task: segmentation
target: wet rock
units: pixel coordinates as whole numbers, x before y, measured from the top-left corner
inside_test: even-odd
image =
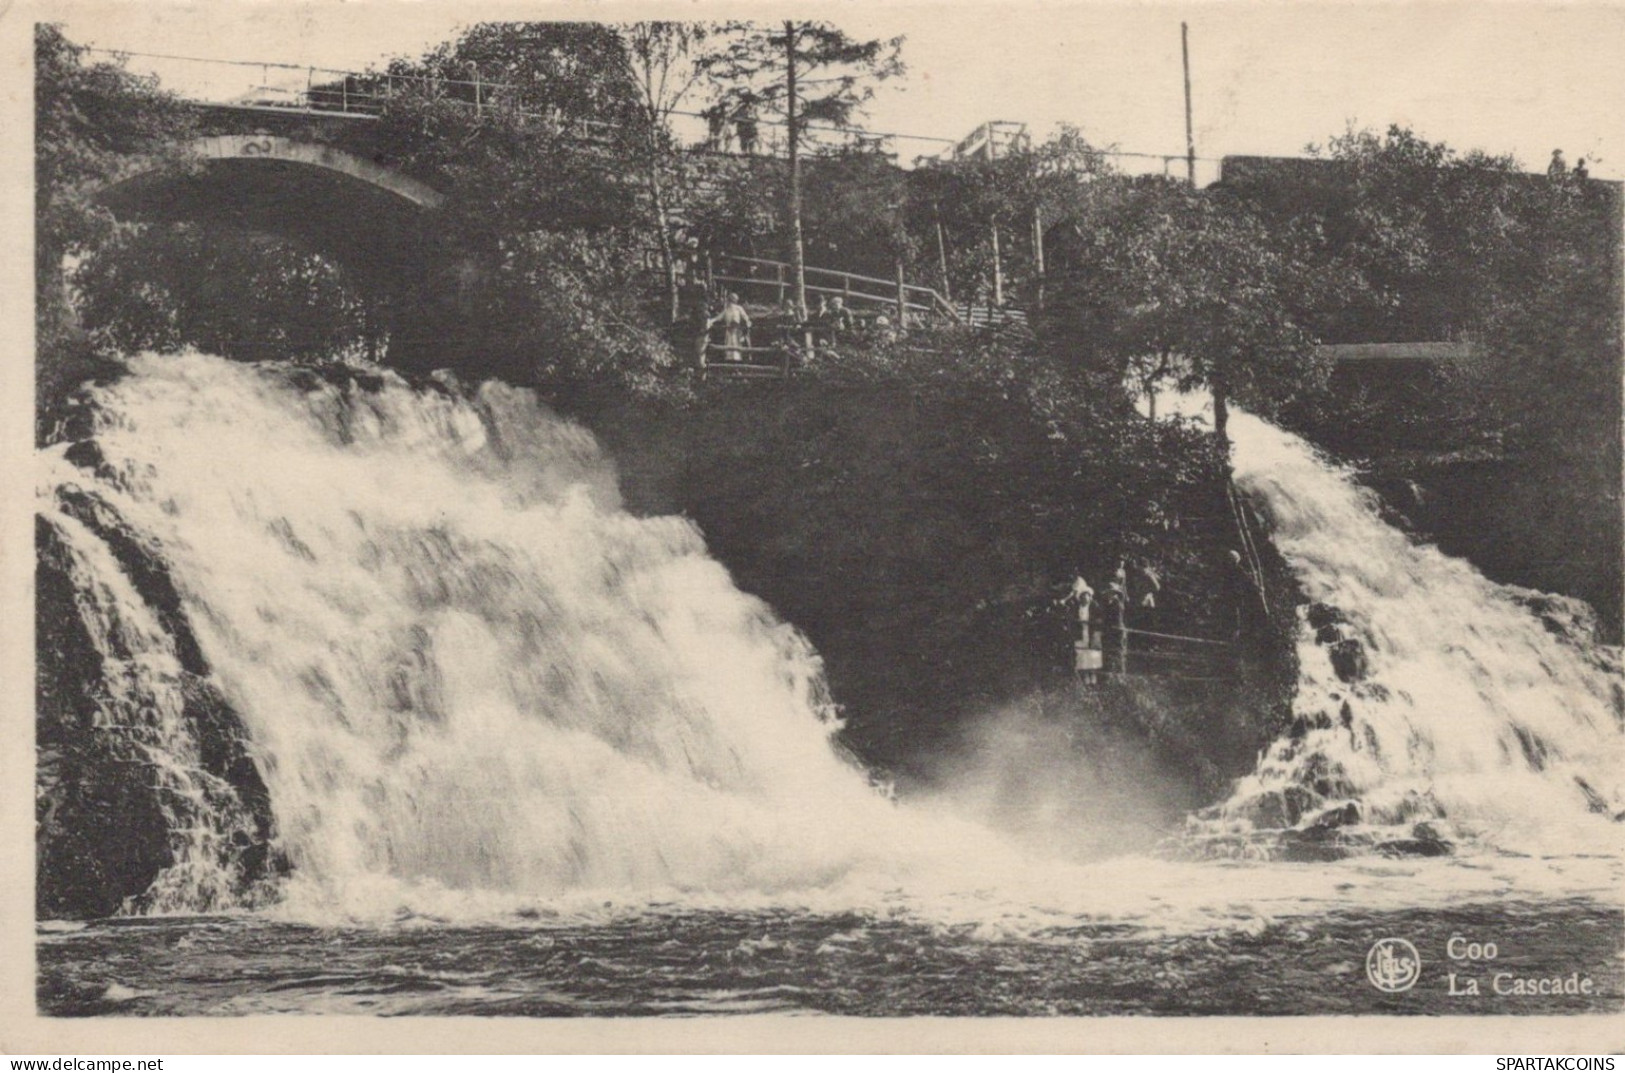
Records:
[[[120,711],[109,706],[109,696],[128,694],[134,680],[117,665],[132,654],[121,649],[113,630],[104,654],[85,623],[75,590],[67,535],[44,517],[36,521],[36,743],[36,913],[42,918],[107,917],[143,895],[162,871],[176,862],[170,825],[199,823],[199,809],[233,834],[222,846],[220,865],[247,887],[272,874],[281,865],[272,847],[273,823],[268,791],[247,749],[246,728],[211,680],[164,564],[111,522],[100,503],[87,496],[76,501],[75,516],[83,515],[104,538],[145,599],[152,601],[186,667],[178,679],[164,679],[161,688],[179,688],[183,720],[198,749],[202,801],[181,800],[155,776],[155,751],[164,747],[145,720],[121,725],[131,711],[156,711],[160,698],[136,696]],[[110,674],[121,675],[116,690]],[[113,540],[124,540],[122,555]]]
[[[1315,804],[1331,799],[1352,799],[1358,794],[1341,766],[1323,754],[1318,754],[1308,758],[1302,767],[1302,776]]]
[[[1317,631],[1329,628],[1348,624],[1348,618],[1339,608],[1322,602],[1317,602],[1309,605],[1306,611],[1306,616],[1309,626]]]
[[[1579,776],[1574,776],[1574,781],[1586,798],[1589,812],[1607,815],[1613,811],[1606,798],[1583,778]]]
[[[83,524],[105,542],[125,574],[173,640],[177,657],[184,669],[194,674],[207,674],[207,666],[181,605],[181,598],[161,558],[141,540],[114,508],[97,495],[77,489],[61,489],[56,496],[63,512]]]
[[[1514,724],[1512,728],[1526,762],[1532,771],[1544,771],[1547,762],[1548,750],[1544,741],[1532,731],[1524,727]]]
[[[1297,863],[1320,863],[1345,859],[1353,854],[1354,850],[1324,836],[1302,832],[1287,832],[1272,855],[1275,859]]]
[[[1346,623],[1333,623],[1319,628],[1316,632],[1316,643],[1325,646],[1332,645],[1352,637],[1352,627]]]
[[[1232,815],[1249,823],[1256,829],[1275,830],[1293,827],[1305,813],[1319,803],[1319,799],[1310,791],[1300,786],[1288,786],[1282,789],[1265,791],[1232,810]]]
[[[1365,649],[1359,641],[1354,639],[1345,639],[1328,645],[1327,649],[1334,671],[1341,680],[1350,683],[1357,682],[1365,677],[1369,669],[1369,664]]]
[[[92,438],[75,442],[64,452],[65,459],[76,466],[94,474],[97,478],[108,483],[122,486],[122,482],[118,474],[107,460],[98,442]]]
[[[1363,818],[1361,808],[1357,802],[1350,801],[1340,805],[1327,808],[1316,815],[1310,822],[1311,827],[1321,829],[1332,829],[1360,824]]]
[[[1596,612],[1585,602],[1573,597],[1504,584],[1501,589],[1517,603],[1529,610],[1539,619],[1547,631],[1564,638],[1583,648],[1596,645],[1598,623]]]
[[[1411,856],[1428,857],[1449,856],[1453,850],[1452,844],[1441,840],[1413,838],[1391,840],[1378,843],[1375,848],[1378,853],[1391,857],[1407,857]]]
[[[166,825],[144,757],[127,737],[98,729],[99,695],[104,686],[102,659],[75,606],[66,548],[59,532],[42,518],[36,523],[36,758],[36,912],[40,918],[78,918],[110,915],[118,911],[124,899],[145,889],[172,860]]]

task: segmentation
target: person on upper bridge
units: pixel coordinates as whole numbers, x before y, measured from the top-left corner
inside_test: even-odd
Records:
[[[723,328],[724,358],[731,362],[741,362],[743,358],[742,348],[750,346],[748,333],[751,326],[751,320],[737,294],[730,292],[721,311],[707,322],[707,330],[720,324]]]
[[[753,106],[746,105],[735,115],[735,128],[741,153],[748,155],[756,154],[759,144],[759,126]]]

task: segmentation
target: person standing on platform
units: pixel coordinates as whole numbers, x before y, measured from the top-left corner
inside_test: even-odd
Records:
[[[732,362],[743,362],[743,348],[749,346],[748,332],[751,327],[751,319],[735,293],[730,292],[720,313],[708,321],[707,328],[722,325],[724,337],[723,342],[725,360]]]
[[[1097,682],[1098,648],[1092,631],[1092,608],[1096,593],[1080,572],[1075,578],[1068,596],[1062,599],[1072,601],[1076,606],[1079,635],[1075,645],[1074,667],[1082,683],[1091,685]]]

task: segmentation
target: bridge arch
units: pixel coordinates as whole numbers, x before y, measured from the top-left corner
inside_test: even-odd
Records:
[[[291,165],[317,169],[363,183],[423,210],[436,210],[444,204],[444,196],[427,184],[335,146],[277,135],[253,133],[212,135],[195,139],[182,150],[185,157],[206,163],[239,162],[255,165]],[[155,161],[105,188],[103,198],[115,209],[135,207],[142,192],[151,187],[155,178],[172,177],[176,169],[168,162]]]
[[[189,147],[193,156],[206,160],[235,160],[265,162],[288,162],[327,170],[364,182],[402,198],[423,209],[438,209],[444,201],[443,196],[428,185],[396,171],[331,145],[302,141],[282,136],[258,134],[227,134],[197,138]]]
[[[332,263],[365,295],[389,338],[392,358],[445,333],[440,324],[457,313],[458,291],[446,281],[456,279],[470,255],[448,248],[435,222],[447,198],[428,184],[342,148],[297,137],[256,132],[211,135],[189,142],[179,156],[146,160],[100,191],[97,197],[117,218],[163,224],[195,223],[284,238]]]

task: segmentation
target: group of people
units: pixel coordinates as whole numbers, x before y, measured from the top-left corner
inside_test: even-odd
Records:
[[[1054,602],[1058,606],[1072,604],[1076,613],[1075,670],[1085,685],[1097,682],[1097,672],[1110,668],[1102,650],[1105,631],[1115,631],[1118,647],[1116,669],[1121,671],[1127,656],[1125,632],[1168,629],[1160,619],[1159,598],[1163,587],[1160,569],[1148,562],[1131,563],[1122,559],[1099,595],[1080,570],[1066,593]],[[1261,629],[1270,614],[1260,586],[1262,579],[1254,574],[1239,551],[1228,549],[1209,615],[1227,626],[1228,641],[1239,643]],[[1097,607],[1105,610],[1105,625],[1097,625]],[[1127,628],[1131,613],[1136,629]]]
[[[708,364],[711,352],[719,348],[724,362],[743,363],[753,348],[751,334],[755,324],[737,292],[713,293],[698,279],[694,279],[684,288],[685,322],[692,328],[695,363],[702,368]],[[843,336],[858,329],[858,321],[841,296],[819,296],[817,307],[804,318],[793,299],[785,299],[774,323],[782,337],[779,344],[795,353],[810,346],[813,353],[833,347]],[[877,330],[891,332],[890,319],[882,316],[873,321]]]
[[[1574,178],[1583,180],[1590,178],[1585,157],[1579,157],[1571,173],[1568,167],[1561,149],[1554,149],[1547,171],[1547,175],[1552,178],[1560,178],[1570,174]]]
[[[739,152],[748,155],[757,154],[760,144],[760,129],[754,105],[747,102],[730,107],[719,103],[706,110],[703,114],[707,122],[706,147],[714,152],[733,153],[736,137]]]

